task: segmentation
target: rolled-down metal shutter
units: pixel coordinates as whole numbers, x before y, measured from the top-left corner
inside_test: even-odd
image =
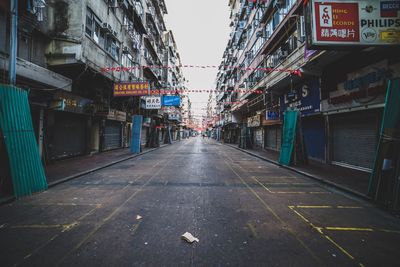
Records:
[[[277,148],[277,131],[275,126],[268,126],[266,132],[266,148],[276,150]]]
[[[255,132],[255,136],[254,141],[255,146],[260,147],[262,148],[263,146],[263,129],[261,128],[256,128],[254,132]]]
[[[55,123],[54,130],[50,146],[50,158],[54,160],[63,158],[68,157],[76,156],[85,154],[86,150],[86,133],[87,120],[85,117],[71,113],[65,112],[56,112],[55,117]]]
[[[147,142],[147,136],[148,128],[144,127],[142,128],[141,139],[141,146],[144,147],[146,146]]]
[[[104,137],[104,146],[103,150],[108,150],[120,148],[122,144],[122,132],[121,122],[115,121],[108,121],[110,120],[106,121]]]
[[[376,121],[372,117],[370,120],[362,119],[357,120],[353,119],[345,119],[335,120],[332,126],[333,134],[333,163],[353,166],[357,168],[368,170],[372,170],[377,144],[377,128]]]
[[[276,133],[277,145],[276,150],[279,151],[281,150],[281,141],[282,129],[280,125],[277,125],[276,128]]]

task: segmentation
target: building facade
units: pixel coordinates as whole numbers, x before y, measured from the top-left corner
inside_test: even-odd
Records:
[[[129,147],[131,139],[132,115],[144,115],[142,146],[157,146],[167,141],[168,114],[161,109],[146,109],[141,96],[121,97],[114,96],[114,83],[147,82],[151,91],[156,90],[158,97],[162,98],[161,89],[163,94],[173,94],[180,98],[179,91],[175,89],[182,87],[184,79],[181,71],[179,54],[171,31],[167,30],[164,20],[167,9],[164,1],[146,0],[129,0],[69,1],[59,0],[37,1],[19,1],[18,26],[17,86],[28,89],[34,127],[41,156],[46,165],[62,159],[121,148]],[[2,1],[0,5],[0,66],[2,83],[7,83],[10,24],[10,1]],[[180,106],[176,106],[176,113],[180,113]],[[164,70],[168,71],[166,76]]]
[[[226,143],[235,143],[244,148],[264,149],[279,152],[281,147],[283,119],[287,110],[298,110],[301,115],[301,125],[308,158],[327,164],[332,164],[367,172],[371,172],[375,155],[384,103],[388,78],[399,77],[400,50],[398,46],[376,47],[361,47],[350,50],[343,49],[313,50],[308,48],[306,42],[307,1],[288,0],[266,1],[230,0],[229,4],[231,8],[231,33],[217,77],[217,101],[219,116],[223,118],[223,139]]]

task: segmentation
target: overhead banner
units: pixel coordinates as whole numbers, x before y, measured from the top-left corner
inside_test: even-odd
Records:
[[[310,0],[307,12],[311,13],[306,15],[307,23],[307,31],[310,33],[307,42],[310,47],[324,47],[368,45],[396,45],[400,44],[400,1],[396,0],[387,1],[379,0],[374,1],[362,0],[357,1],[353,0]]]
[[[115,83],[114,86],[114,95],[115,97],[122,96],[138,96],[149,95],[150,93],[150,87],[148,82],[131,82],[129,83]]]
[[[179,95],[164,95],[162,99],[162,106],[180,106],[181,102],[180,102],[181,100]]]

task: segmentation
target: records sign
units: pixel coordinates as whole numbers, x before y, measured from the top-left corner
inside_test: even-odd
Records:
[[[308,44],[312,47],[342,46],[365,45],[389,45],[400,44],[400,0],[393,0],[389,1],[385,0],[367,1],[369,0],[344,0],[340,1],[336,0],[310,0],[307,11],[311,13],[305,18],[312,20],[307,22],[307,29],[310,33],[307,38]]]

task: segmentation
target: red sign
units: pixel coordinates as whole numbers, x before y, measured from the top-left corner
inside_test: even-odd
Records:
[[[149,93],[149,83],[147,82],[131,82],[129,83],[115,83],[114,86],[114,96],[139,96],[148,95]]]
[[[360,42],[360,37],[359,12],[358,3],[323,2],[314,2],[316,39],[317,41],[338,42]]]

